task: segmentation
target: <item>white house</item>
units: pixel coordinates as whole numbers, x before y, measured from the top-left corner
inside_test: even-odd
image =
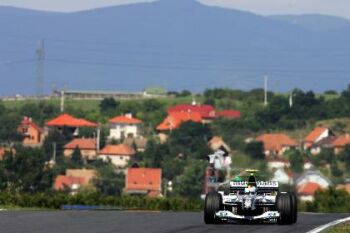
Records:
[[[293,185],[293,176],[291,172],[290,172],[285,168],[277,168],[273,174],[273,176],[272,180],[278,181],[281,184]]]
[[[122,116],[118,116],[109,120],[110,126],[109,140],[110,139],[116,139],[118,140],[128,138],[135,138],[141,135],[141,126],[143,122],[139,119],[133,118],[132,114],[127,114]]]
[[[301,200],[304,201],[313,201],[314,197],[314,193],[318,190],[322,190],[326,189],[330,186],[332,185],[331,181],[319,171],[317,170],[309,170],[305,172],[296,180],[296,185],[298,194]]]
[[[122,169],[125,168],[128,164],[131,157],[135,154],[135,150],[129,146],[125,144],[121,144],[117,145],[108,145],[103,148],[99,153],[99,158],[100,158],[105,161],[106,161],[110,160],[112,164],[114,164],[118,169]]]

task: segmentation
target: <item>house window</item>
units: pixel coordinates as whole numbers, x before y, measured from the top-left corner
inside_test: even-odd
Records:
[[[120,160],[123,160],[125,158],[122,156],[120,156]]]
[[[23,127],[22,130],[23,134],[27,134],[28,132],[28,128],[27,127]]]

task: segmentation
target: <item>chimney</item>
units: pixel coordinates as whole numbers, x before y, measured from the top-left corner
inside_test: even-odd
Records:
[[[132,118],[132,113],[128,113],[124,115],[127,116],[125,117]]]

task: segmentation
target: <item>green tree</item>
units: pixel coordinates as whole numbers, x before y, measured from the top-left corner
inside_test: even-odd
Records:
[[[0,180],[1,188],[11,191],[22,192],[30,192],[30,193],[46,191],[52,188],[53,174],[51,170],[46,168],[44,155],[41,149],[30,148],[18,147],[15,154],[11,153],[7,153],[4,158],[0,163]]]
[[[304,159],[302,153],[298,150],[292,150],[288,153],[289,155],[289,159],[291,166],[291,170],[297,173],[301,173],[303,171]]]
[[[344,149],[340,154],[340,156],[345,163],[345,164],[348,170],[349,168],[350,170],[350,144],[349,144],[347,145],[346,145]]]
[[[95,181],[94,179],[94,184],[98,191],[105,195],[112,195],[121,196],[124,187],[125,177],[123,173],[116,173],[112,164],[108,163],[100,162],[100,164],[97,168],[97,169],[99,176]]]
[[[22,137],[21,133],[17,131],[19,124],[20,126],[21,118],[18,114],[14,113],[9,113],[7,114],[0,115],[0,126],[1,124],[0,131],[0,142],[7,143],[13,142],[17,142],[21,141],[23,137]]]
[[[254,159],[258,159],[261,160],[265,158],[264,151],[264,146],[262,142],[254,141],[253,142],[247,143],[245,149],[245,153],[250,156],[250,157]]]
[[[71,164],[72,168],[77,168],[75,169],[82,168],[84,165],[84,159],[82,157],[81,151],[78,146],[74,149],[74,150],[71,157]]]
[[[178,177],[177,181],[174,185],[174,190],[176,194],[185,197],[195,198],[199,198],[201,194],[203,189],[204,175],[206,164],[206,162],[198,160],[191,160],[185,168],[183,174]]]
[[[115,100],[114,98],[105,98],[99,103],[100,112],[105,115],[110,116],[114,115],[116,113],[117,109],[120,105],[120,102]]]

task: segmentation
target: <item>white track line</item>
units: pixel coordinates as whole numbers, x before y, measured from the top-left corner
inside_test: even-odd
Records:
[[[318,227],[312,230],[307,232],[308,233],[319,233],[328,228],[341,223],[345,222],[350,221],[350,217],[345,218],[341,219],[340,219]]]

